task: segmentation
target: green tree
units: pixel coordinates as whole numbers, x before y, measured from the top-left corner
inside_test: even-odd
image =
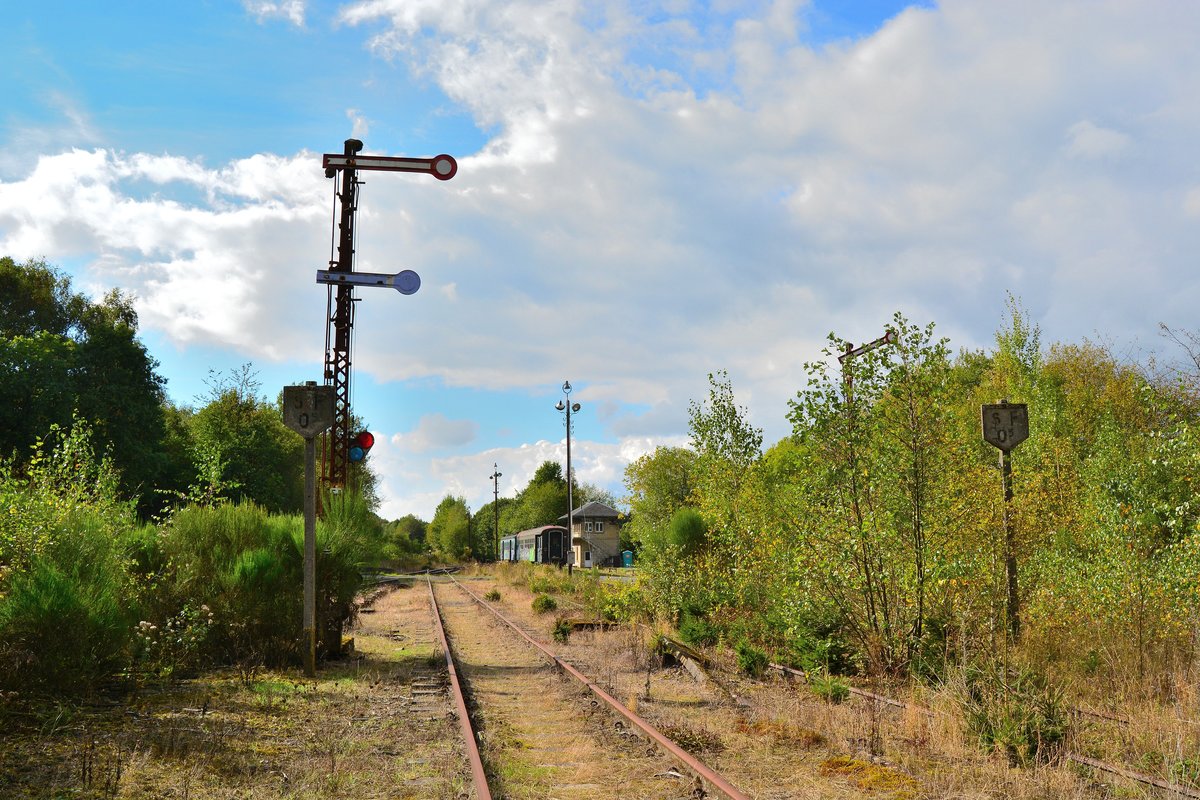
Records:
[[[737,524],[740,490],[747,473],[761,455],[763,431],[749,423],[747,409],[736,404],[732,386],[725,371],[708,375],[710,387],[708,400],[703,403],[692,401],[689,407],[689,431],[692,448],[697,455],[690,474],[693,482],[693,495],[710,529],[716,534],[727,538],[731,544],[744,533]]]
[[[0,330],[8,337],[29,337],[41,332],[69,338],[80,321],[87,303],[86,299],[72,291],[69,278],[42,260],[32,260],[23,264],[16,264],[11,257],[0,257],[0,323]]]
[[[897,313],[888,330],[895,334],[893,346],[877,348],[843,361],[841,376],[829,376],[825,362],[805,365],[810,375],[809,388],[792,403],[791,420],[806,463],[804,467],[808,530],[796,533],[809,546],[808,563],[824,595],[833,599],[873,669],[906,669],[923,645],[931,579],[941,568],[940,557],[957,513],[948,485],[967,453],[951,446],[955,419],[950,413],[950,364],[945,340],[933,340],[933,325],[918,329]],[[846,353],[846,343],[831,334],[826,356]]]
[[[497,544],[497,521],[500,525],[499,537],[508,535],[502,526],[507,511],[514,504],[514,500],[510,498],[499,498],[498,505],[496,501],[489,502],[478,509],[472,518],[473,538],[480,550],[479,557],[484,560],[494,560],[498,557]]]
[[[617,510],[619,501],[614,493],[607,489],[588,482],[577,483],[573,490],[573,502],[577,508],[591,502],[598,502]]]
[[[624,529],[632,541],[640,546],[665,533],[675,512],[687,503],[693,489],[691,473],[696,460],[696,454],[689,449],[659,446],[651,453],[640,456],[626,467],[624,475],[630,514],[630,520]]]
[[[57,334],[41,331],[26,335],[0,337],[0,446],[5,457],[15,457],[22,463],[34,442],[49,431],[50,426],[68,424],[78,400],[74,378],[78,346],[73,340]]]
[[[567,490],[561,467],[557,462],[547,461],[540,465],[525,488],[519,492],[513,503],[501,509],[501,534],[507,535],[531,528],[556,523],[558,518],[567,514]]]
[[[406,540],[420,547],[424,547],[427,542],[427,532],[429,524],[410,513],[391,523],[388,529],[392,538]]]
[[[472,557],[470,521],[470,511],[464,498],[447,495],[438,505],[428,528],[428,536],[431,547],[443,557],[449,560],[460,560]]]
[[[281,407],[257,395],[259,384],[248,363],[230,376],[211,375],[210,380],[210,401],[191,417],[190,426],[197,453],[208,453],[220,464],[220,481],[227,487],[230,499],[253,502],[270,511],[299,512],[303,507],[303,438],[283,425]]]
[[[128,297],[113,289],[97,304],[72,291],[70,279],[40,260],[18,265],[10,258],[0,258],[0,332],[5,336],[0,351],[0,394],[5,401],[0,412],[0,452],[26,454],[37,438],[46,434],[51,424],[68,427],[76,410],[92,424],[98,447],[108,452],[121,477],[121,491],[137,499],[143,514],[153,510],[156,502],[154,487],[164,467],[163,380],[156,372],[158,365],[136,336],[138,318]]]

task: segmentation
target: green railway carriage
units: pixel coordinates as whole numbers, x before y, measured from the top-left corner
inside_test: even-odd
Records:
[[[502,538],[500,545],[500,560],[513,562],[524,561],[535,563],[562,565],[566,563],[566,555],[569,547],[566,528],[555,525],[548,525],[530,529]]]

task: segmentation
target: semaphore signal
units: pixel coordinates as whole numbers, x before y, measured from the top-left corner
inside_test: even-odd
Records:
[[[392,288],[405,295],[415,294],[420,286],[420,277],[413,270],[404,270],[393,275],[353,272],[354,230],[358,200],[358,170],[404,172],[426,174],[445,182],[457,174],[457,163],[453,157],[443,154],[428,158],[369,156],[360,155],[364,143],[356,139],[346,139],[343,154],[324,154],[321,161],[327,177],[340,181],[335,186],[341,213],[336,228],[337,259],[330,261],[328,270],[318,270],[316,280],[329,286],[326,333],[324,379],[333,389],[335,406],[334,421],[323,441],[322,454],[322,481],[326,488],[341,488],[346,486],[352,451],[350,396],[351,370],[350,358],[353,324],[355,286]]]

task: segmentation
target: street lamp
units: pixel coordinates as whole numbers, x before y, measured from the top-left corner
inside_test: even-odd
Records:
[[[494,493],[495,545],[494,555],[496,560],[500,561],[498,514],[498,479],[503,474],[498,470],[498,466],[494,461],[494,473],[488,477],[493,481],[494,487]]]
[[[559,412],[565,412],[566,418],[566,428],[567,458],[566,475],[568,495],[568,512],[567,541],[565,545],[573,552],[573,510],[571,456],[571,412],[577,412],[582,408],[579,403],[571,404],[569,398],[572,388],[569,381],[564,381],[562,388],[566,400],[559,400],[555,407]],[[572,563],[568,560],[569,573]],[[563,558],[567,559],[567,553],[563,552]]]

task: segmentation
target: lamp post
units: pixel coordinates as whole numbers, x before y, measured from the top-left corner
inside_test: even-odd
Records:
[[[559,400],[555,407],[559,412],[565,412],[567,455],[566,476],[568,496],[568,520],[566,546],[573,555],[573,508],[571,458],[571,412],[577,412],[582,408],[579,403],[570,403],[569,395],[573,389],[568,381],[564,381],[562,389],[565,396],[565,400]],[[564,550],[563,557],[568,560],[569,575],[573,565]]]
[[[494,461],[494,473],[488,477],[493,481],[494,497],[494,535],[495,545],[494,554],[495,560],[500,561],[498,514],[498,479],[503,474],[498,470],[498,466]]]

